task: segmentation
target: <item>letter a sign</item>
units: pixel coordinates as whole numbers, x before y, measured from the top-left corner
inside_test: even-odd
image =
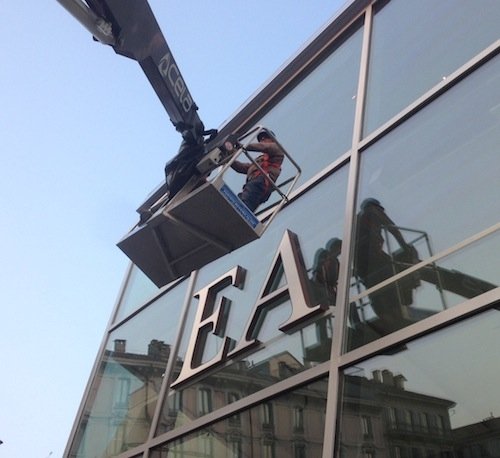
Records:
[[[221,294],[224,289],[229,287],[244,288],[246,270],[240,266],[235,267],[215,281],[198,291],[194,297],[198,299],[199,303],[182,370],[172,387],[177,387],[196,375],[200,374],[210,368],[249,351],[260,344],[258,334],[267,312],[285,299],[289,299],[291,306],[291,313],[288,319],[278,327],[281,332],[288,332],[312,316],[322,312],[322,306],[313,304],[309,288],[309,282],[297,235],[287,229],[282,239],[264,283],[241,338],[237,343],[225,335],[225,326],[230,309],[230,300]],[[201,360],[207,338],[210,333],[224,339],[220,351],[209,361],[202,364]],[[283,274],[287,283],[276,285]]]

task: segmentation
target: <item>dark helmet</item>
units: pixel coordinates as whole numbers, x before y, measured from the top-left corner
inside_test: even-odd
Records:
[[[333,253],[331,252],[339,253],[342,246],[342,241],[338,238],[332,238],[326,243],[325,247],[328,252]]]
[[[363,210],[367,208],[369,206],[377,206],[383,209],[384,209],[381,204],[377,199],[373,198],[367,198],[360,204],[360,208]]]
[[[268,138],[274,140],[273,135],[274,137],[274,133],[271,131],[263,130],[257,135],[257,139],[259,142],[263,140],[261,139]]]

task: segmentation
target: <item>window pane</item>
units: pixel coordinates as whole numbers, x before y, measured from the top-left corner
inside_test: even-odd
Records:
[[[359,277],[354,277],[350,293],[357,299],[351,301],[349,312],[348,335],[347,348],[352,349],[397,330],[498,287],[500,280],[498,273],[498,264],[484,261],[500,253],[500,229],[490,235],[454,253],[424,267],[367,295],[363,295],[365,286]],[[385,266],[388,270],[400,268],[398,258],[388,258]],[[379,270],[375,274],[382,280],[383,273]],[[394,274],[389,270],[387,279]]]
[[[164,374],[177,329],[180,311],[186,290],[182,287],[170,292],[168,296],[164,295],[135,317],[111,333],[107,342],[106,349],[87,401],[71,455],[81,458],[93,458],[97,456],[104,458],[115,456],[144,442],[147,438]]]
[[[470,452],[476,448],[484,451],[479,456],[491,456],[485,451],[500,439],[500,398],[498,394],[500,371],[496,363],[499,338],[500,314],[495,308],[480,315],[455,325],[447,329],[392,350],[390,355],[382,355],[360,363],[344,372],[340,429],[342,433],[340,446],[346,451],[345,457],[359,456],[364,447],[372,447],[377,450],[377,456],[386,457],[397,456],[390,453],[399,448],[399,456],[445,456],[456,457],[475,456]],[[363,434],[362,419],[366,416],[371,416],[373,437],[369,439]]]
[[[389,119],[499,38],[500,4],[497,0],[482,0],[478,1],[462,0],[421,0],[415,1],[393,0],[389,2],[378,2],[385,6],[374,14],[373,33],[367,96],[367,109],[365,117],[365,133],[369,133]]]
[[[355,253],[353,265],[352,296],[361,293],[413,265],[497,224],[499,220],[498,178],[500,174],[500,156],[497,151],[500,140],[500,58],[496,57],[423,110],[362,153]],[[496,287],[500,283],[494,271],[498,271],[498,237],[493,236],[468,247],[464,251],[439,262],[441,269],[439,275],[427,268],[369,296],[369,302],[357,303],[358,312],[367,311],[368,315],[358,317],[351,315],[351,323],[356,320],[363,322],[370,320],[370,305],[376,317],[386,320],[381,329],[371,322],[371,329],[363,328],[364,342],[421,319],[446,307],[463,301]],[[469,289],[464,283],[475,285]],[[378,301],[377,310],[372,306]]]
[[[241,423],[237,426],[226,421],[219,422],[177,441],[163,445],[153,450],[150,455],[151,458],[189,457],[196,456],[201,458],[216,457],[297,457],[320,458],[322,450],[327,389],[327,380],[322,380],[271,400],[265,404],[240,412]],[[304,419],[303,430],[298,432],[294,427],[293,412],[297,405],[302,406]],[[273,430],[270,430],[268,423],[263,423],[263,408],[266,404],[272,413],[273,425]]]
[[[231,301],[221,335],[209,334],[199,349],[202,354],[201,364],[209,362],[219,353],[226,333],[237,343],[241,341],[265,283],[267,275],[273,269],[275,256],[287,229],[297,234],[304,263],[296,266],[304,275],[314,304],[320,303],[330,305],[334,304],[337,279],[335,275],[321,281],[314,275],[318,265],[317,251],[328,251],[330,241],[335,238],[339,241],[343,226],[347,171],[346,167],[326,179],[283,210],[260,240],[240,249],[237,263],[248,269],[242,290],[232,286],[224,288],[218,295],[218,301],[222,296]],[[292,309],[289,292],[269,302],[269,307],[258,321],[254,337],[263,343],[263,348],[239,357],[230,365],[219,369],[216,374],[206,376],[201,380],[180,388],[185,400],[193,396],[192,392],[198,387],[212,386],[214,392],[213,411],[226,405],[229,393],[236,393],[242,398],[330,359],[333,323],[331,317],[320,316],[300,330],[284,333],[278,329],[289,317]],[[164,432],[197,418],[198,411],[186,401],[183,411],[172,414],[171,399],[164,407],[158,433]],[[199,272],[195,291],[199,290],[235,267],[234,258],[226,256],[208,265]],[[191,364],[186,359],[188,343],[192,333],[197,331],[194,325],[195,312],[200,305],[198,300],[193,300],[182,342],[176,370],[179,374],[183,364]],[[276,268],[277,280],[271,282],[271,289],[287,285],[286,272]],[[336,263],[338,252],[331,250],[327,254],[333,266],[330,270],[339,270]],[[321,221],[317,217],[317,207],[322,209]],[[276,266],[282,267],[278,259]]]
[[[301,168],[302,172],[298,184],[306,182],[351,148],[358,79],[362,33],[362,28],[356,31],[289,93],[257,123],[270,128],[276,135],[278,140]],[[244,180],[242,175],[227,173],[225,179],[232,189],[237,193],[241,188]],[[285,160],[280,178],[293,176],[289,162]]]
[[[143,272],[134,265],[129,276],[114,322],[118,322],[146,303],[147,300],[152,298],[159,290],[145,275]]]
[[[265,348],[206,377],[201,381],[192,384],[170,393],[159,422],[157,435],[182,426],[201,416],[223,407],[228,403],[229,394],[240,399],[270,386],[275,383],[308,369],[321,362],[328,360],[331,348],[331,338],[324,337],[317,345],[308,347],[303,343],[301,330],[267,345]],[[211,392],[211,402],[205,402],[200,409],[200,399],[198,390],[198,408],[196,404],[196,391],[201,386],[210,387],[207,391]],[[322,335],[326,336],[325,326],[333,327],[333,321],[329,318],[322,318],[308,326],[320,329]],[[268,425],[268,429],[273,430],[272,411],[266,410],[263,405],[259,421]],[[180,394],[184,402],[180,408],[175,408],[176,399]],[[237,416],[230,418],[230,422],[237,423],[241,421]]]

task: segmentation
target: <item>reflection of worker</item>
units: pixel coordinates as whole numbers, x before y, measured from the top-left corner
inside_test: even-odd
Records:
[[[372,287],[418,261],[418,255],[414,247],[406,242],[400,231],[386,213],[379,201],[369,197],[363,201],[357,217],[357,229],[356,252],[354,262],[355,273],[360,279],[366,288]],[[371,296],[372,307],[380,317],[390,311],[386,308],[397,304],[406,305],[411,305],[413,300],[412,295],[414,288],[419,285],[419,279],[413,276],[409,276],[402,279],[391,287],[387,287]],[[401,248],[390,255],[383,250],[384,240],[382,230],[387,230],[396,240]]]
[[[342,244],[341,240],[337,238],[333,238],[327,242],[325,248],[321,248],[316,252],[312,276],[312,281],[316,291],[317,299],[320,302],[324,302],[326,298],[328,304],[334,304],[336,299],[339,270],[339,262],[338,257],[340,254]]]
[[[246,182],[239,197],[252,212],[262,203],[267,201],[273,189],[270,180],[265,177],[261,170],[254,163],[243,163],[235,160],[232,165],[233,169],[240,173],[246,173],[247,177]],[[284,155],[283,151],[276,143],[269,133],[262,131],[257,136],[258,143],[252,143],[246,146],[247,151],[255,151],[264,153],[257,157],[255,161],[270,178],[274,183],[280,174]]]

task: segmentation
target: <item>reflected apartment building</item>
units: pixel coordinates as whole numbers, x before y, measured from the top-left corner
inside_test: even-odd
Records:
[[[297,188],[260,238],[159,289],[137,266],[131,264],[100,348],[65,451],[65,457],[92,458],[242,457],[476,458],[500,456],[500,370],[496,363],[499,340],[500,168],[500,3],[496,0],[418,0],[352,0],[220,129],[223,134],[243,133],[259,124],[271,129],[302,170]],[[278,199],[273,195],[257,216],[265,222]],[[241,188],[241,176],[227,174],[226,184],[236,192]]]

